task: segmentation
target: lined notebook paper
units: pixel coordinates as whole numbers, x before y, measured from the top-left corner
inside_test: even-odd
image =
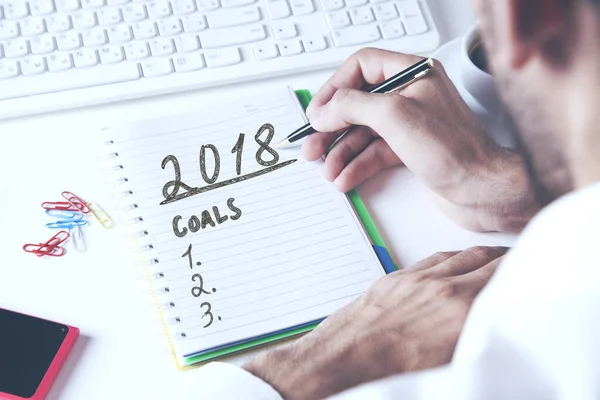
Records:
[[[272,147],[289,133],[307,121],[293,90],[286,88],[256,98],[190,114],[152,120],[105,130],[112,174],[111,178],[126,220],[130,223],[176,356],[179,360],[238,342],[323,318],[357,298],[384,272],[360,223],[346,196],[337,192],[321,177],[318,164],[303,161],[299,148],[275,151]],[[270,125],[273,129],[273,137],[269,138]]]

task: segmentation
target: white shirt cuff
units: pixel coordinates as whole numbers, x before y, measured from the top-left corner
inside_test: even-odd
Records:
[[[190,394],[190,400],[218,399],[223,400],[236,400],[242,398],[246,400],[284,400],[277,391],[267,383],[243,369],[227,363],[221,362],[212,362],[199,369],[200,374],[199,379],[199,392],[195,394]]]

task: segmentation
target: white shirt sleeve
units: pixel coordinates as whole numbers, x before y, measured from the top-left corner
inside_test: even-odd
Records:
[[[360,386],[335,396],[336,400],[371,399],[528,399],[600,399],[600,183],[566,196],[543,210],[530,224],[473,306],[460,338],[451,364],[438,369],[398,376]],[[220,369],[204,367],[203,378],[216,385],[213,398],[280,399],[276,391],[256,377],[233,366]]]

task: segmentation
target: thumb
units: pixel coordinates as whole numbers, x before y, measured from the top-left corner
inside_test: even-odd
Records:
[[[318,132],[330,132],[339,131],[347,128],[351,125],[357,125],[366,126],[372,129],[385,139],[390,127],[389,121],[394,119],[395,115],[406,100],[403,96],[396,94],[373,94],[354,89],[344,88],[336,91],[331,100],[324,105],[313,110],[310,116],[310,123]]]

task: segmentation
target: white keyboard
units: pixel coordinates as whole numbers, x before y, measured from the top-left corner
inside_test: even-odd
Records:
[[[0,0],[0,119],[41,112],[128,99],[269,77],[336,66],[361,47],[372,46],[410,53],[425,53],[433,50],[439,45],[439,35],[426,3],[422,0],[30,0]]]

